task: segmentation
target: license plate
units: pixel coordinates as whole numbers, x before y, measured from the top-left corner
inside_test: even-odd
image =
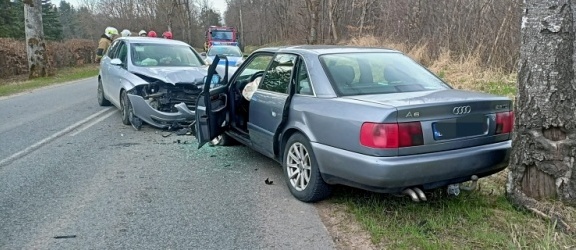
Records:
[[[485,134],[488,130],[488,117],[481,115],[473,115],[454,119],[450,119],[442,121],[432,123],[432,127],[433,135],[435,140],[444,140],[465,137],[481,135]]]

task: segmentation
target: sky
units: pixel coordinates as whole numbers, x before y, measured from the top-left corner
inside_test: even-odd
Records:
[[[225,1],[226,0],[210,0],[209,3],[210,4],[223,16],[225,9],[226,11],[227,5]],[[70,4],[76,7],[78,7],[78,6],[81,1],[79,0],[67,0]],[[52,0],[51,2],[57,6],[59,6],[61,0]]]

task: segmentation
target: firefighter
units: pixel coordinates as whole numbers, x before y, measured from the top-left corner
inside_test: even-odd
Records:
[[[157,37],[157,33],[155,31],[151,30],[148,32],[148,37]]]
[[[112,27],[107,27],[104,33],[101,37],[98,44],[98,47],[96,55],[96,63],[99,63],[101,59],[106,53],[112,42],[118,35],[118,31],[116,28]]]
[[[130,30],[126,29],[125,29],[121,32],[122,36],[123,37],[127,37],[131,36],[131,34]]]
[[[172,38],[172,33],[170,31],[166,31],[161,35],[166,39],[172,39],[173,37]]]
[[[137,34],[142,37],[146,37],[147,36],[147,32],[144,30],[142,30]]]

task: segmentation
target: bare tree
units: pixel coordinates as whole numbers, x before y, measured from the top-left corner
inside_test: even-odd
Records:
[[[24,3],[25,30],[27,53],[29,72],[29,78],[31,79],[39,77],[45,77],[50,73],[50,69],[46,51],[46,44],[44,38],[42,15],[42,0],[25,0]]]
[[[521,45],[517,102],[515,110],[516,114],[516,123],[507,189],[507,193],[513,202],[534,211],[541,209],[538,201],[559,200],[572,205],[576,205],[576,169],[575,165],[576,153],[576,113],[574,103],[576,96],[575,56],[576,50],[576,0],[547,1],[537,0],[526,0],[522,22],[521,35],[522,41]]]
[[[320,0],[306,0],[306,5],[308,9],[309,17],[310,18],[309,35],[308,42],[311,44],[316,44],[318,41],[318,34],[317,30],[319,23],[319,10]]]

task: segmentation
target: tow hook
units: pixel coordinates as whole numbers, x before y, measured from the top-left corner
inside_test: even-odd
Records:
[[[472,191],[476,189],[477,187],[477,182],[479,178],[475,175],[474,174],[471,178],[471,182],[470,186],[463,185],[461,182],[460,187],[460,189],[467,191]]]
[[[407,188],[402,191],[402,194],[410,196],[411,199],[415,202],[423,201],[427,201],[427,198],[425,194],[422,190],[417,187],[412,187],[414,188]]]
[[[479,178],[475,175],[471,176],[471,182],[472,182],[469,186],[462,184],[464,183],[452,184],[448,185],[447,189],[447,193],[450,195],[457,196],[460,194],[460,190],[468,191],[472,191],[476,189],[477,187],[477,182]]]

